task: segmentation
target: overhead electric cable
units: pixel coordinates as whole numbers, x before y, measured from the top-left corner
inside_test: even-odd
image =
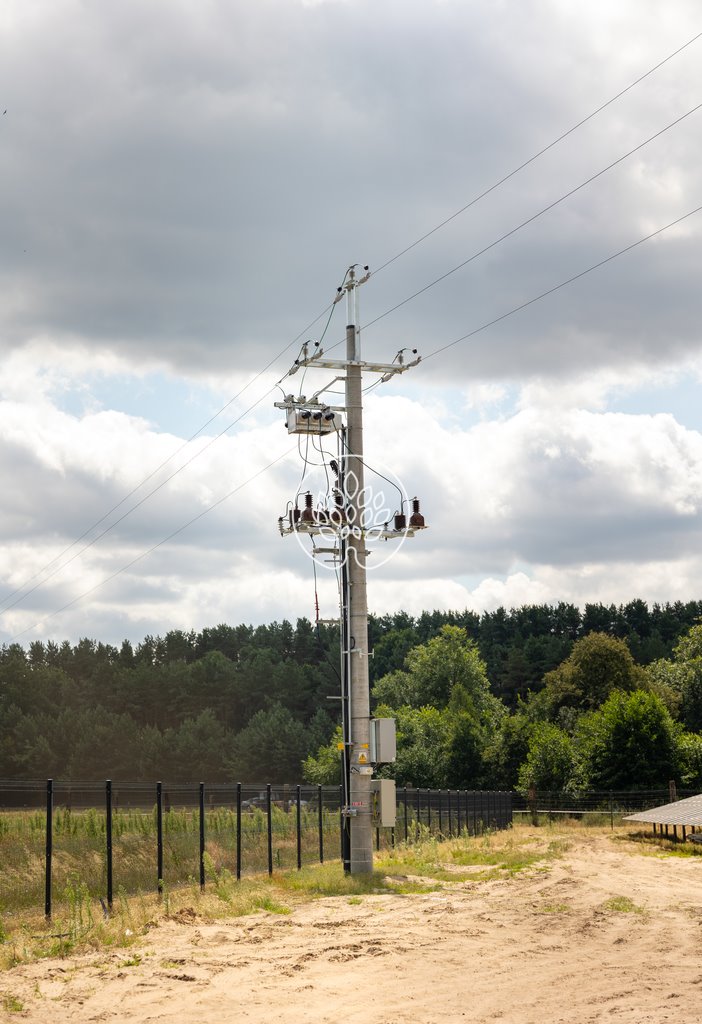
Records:
[[[563,281],[474,329],[451,342],[436,349],[423,358],[423,363],[532,305],[643,244],[702,211],[702,204],[681,216]],[[191,526],[255,479],[296,450],[294,446],[257,472],[177,529],[97,584],[35,623],[16,634],[11,642],[71,607],[121,574]]]
[[[375,276],[498,188],[570,135],[651,75],[702,37],[702,32],[694,36],[566,131],[441,222],[390,258],[374,271]],[[0,603],[4,603],[24,589],[30,583],[52,566],[119,508],[162,469],[232,404],[328,311],[330,315],[324,330],[325,335],[335,306],[331,304],[320,313],[228,402],[199,428],[196,432],[100,518],[89,527],[66,548],[14,590],[5,596]]]
[[[537,152],[427,232],[386,261],[373,272],[375,276],[476,204],[557,145],[651,75],[702,37],[702,31],[694,36],[632,82]]]
[[[702,103],[700,103],[600,170],[502,235],[438,277],[391,307],[364,325],[364,332],[389,315],[468,265],[554,208],[630,157],[702,108]]]
[[[648,70],[593,111],[536,153],[523,162],[492,185],[441,222],[390,258],[374,271],[376,275],[448,224],[528,166],[589,121],[651,75],[702,37],[702,31],[687,41]],[[287,345],[232,398],[216,413],[209,419],[186,441],[130,491],[115,505],[87,529],[66,548],[30,577],[25,580],[23,584],[1,599],[3,604],[24,589],[28,584],[44,573],[85,538],[97,527],[116,511],[146,483],[150,480],[186,447],[190,443],[198,437],[200,433],[224,412],[234,402],[291,347],[323,316],[329,311],[330,315],[324,330],[325,335],[333,312],[334,304],[330,304],[320,313]],[[181,471],[203,452],[210,445],[206,445],[158,487],[154,489],[120,518],[69,560],[57,568],[57,572],[108,532],[123,519],[143,503],[166,483]],[[461,267],[457,267],[421,290],[386,312],[366,326],[366,328],[391,312],[429,288]],[[256,407],[270,392],[263,396],[215,438],[213,440],[218,440],[236,423]],[[53,576],[56,573],[52,573],[30,590],[25,593],[18,601],[6,606],[4,610],[9,610]],[[508,236],[535,218],[531,218],[504,237]],[[478,252],[461,266],[480,255]],[[552,207],[548,207],[535,216],[539,216]],[[584,182],[579,188],[588,183]],[[690,111],[686,116],[695,111]],[[498,244],[497,240],[492,245]]]
[[[61,552],[11,592],[0,600],[0,614],[10,610],[23,601],[101,539],[182,471],[258,406],[280,384],[276,384],[178,468],[96,536],[89,541],[69,558],[61,562],[62,558],[123,505],[194,440],[228,408],[316,323],[327,311],[331,312],[324,329],[325,334],[335,307],[333,303],[327,307],[253,377],[224,406],[199,428],[188,440],[184,442],[166,459],[127,493],[124,497]],[[27,590],[27,585],[40,576],[44,577],[36,585]],[[19,594],[18,599],[8,604],[12,597]]]
[[[20,637],[67,610],[105,585],[113,580],[197,522],[284,459],[296,449],[294,445],[265,466],[258,470],[223,496],[161,540],[143,552],[90,588],[41,619],[17,633],[9,642],[14,642]]]
[[[422,358],[422,363],[435,356],[470,338],[504,320],[596,270],[686,220],[702,210],[702,204],[687,213],[603,259],[532,298],[485,323],[451,342],[436,349]]]
[[[29,596],[41,587],[63,569],[92,547],[167,484],[246,416],[251,412],[266,398],[273,392],[274,385],[245,411],[218,434],[213,437],[177,469],[159,483],[98,534],[45,576],[39,583],[24,592],[13,602],[0,609],[0,614],[4,614],[21,603]]]

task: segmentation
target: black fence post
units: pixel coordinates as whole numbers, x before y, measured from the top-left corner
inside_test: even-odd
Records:
[[[611,790],[609,793],[609,800],[610,818],[611,830],[615,829],[614,828],[613,813],[613,795]]]
[[[105,786],[106,826],[106,874],[107,896],[107,905],[111,910],[113,903],[113,849],[112,826],[112,784],[111,780],[107,780]]]
[[[238,882],[241,878],[242,832],[242,785],[239,781],[236,788],[236,877]]]
[[[379,852],[380,848],[380,828],[376,826],[376,852]]]
[[[204,856],[205,852],[205,785],[202,781],[199,785],[199,867],[200,885],[201,891],[205,886],[205,860]]]
[[[420,791],[418,788],[416,791],[416,826],[415,830],[416,838],[416,842],[419,842],[420,830],[421,799]]]
[[[51,918],[52,912],[52,866],[53,844],[53,779],[48,779],[46,786],[46,843],[45,848],[46,852],[45,867],[45,916],[47,920]]]
[[[441,789],[438,792],[438,820],[439,838],[442,839],[444,838],[443,831],[443,808],[442,804],[443,796]]]
[[[456,806],[457,828],[457,835],[459,839],[461,835],[461,797],[460,790],[456,790]]]
[[[340,855],[342,866],[344,863],[345,844],[344,829],[343,798],[343,785],[339,785],[339,816],[340,838]]]
[[[427,811],[428,809],[427,819],[428,829],[431,836],[432,825],[431,808],[431,790],[427,790]]]
[[[404,820],[404,839],[407,844],[408,841],[408,796],[407,789],[406,785],[403,789]]]
[[[473,799],[473,835],[476,836],[477,834],[477,795],[475,791],[471,791]]]
[[[160,898],[163,892],[163,803],[162,782],[158,781],[156,785],[156,815],[157,837],[157,890]]]
[[[301,786],[297,784],[296,789],[296,836],[297,858],[297,867],[299,871],[302,866],[302,853],[301,830]]]
[[[323,828],[323,794],[322,785],[318,785],[318,828],[319,850],[319,858],[320,864],[324,862],[324,851]]]
[[[273,869],[272,836],[272,788],[270,783],[266,785],[266,802],[267,824],[267,844],[268,866],[268,874],[272,877]]]

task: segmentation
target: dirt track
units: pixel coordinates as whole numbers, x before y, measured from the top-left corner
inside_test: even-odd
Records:
[[[640,846],[576,831],[563,857],[511,879],[457,884],[440,892],[421,895],[373,895],[350,904],[348,897],[334,897],[296,908],[290,916],[263,914],[212,925],[184,918],[159,925],[136,948],[21,966],[3,974],[0,988],[22,1003],[24,1010],[5,1016],[43,1024],[97,1022],[247,1022],[382,1024],[459,1021],[548,1024],[552,1023],[702,1021],[702,859],[645,856]],[[626,897],[643,912],[617,910],[607,906],[612,897]],[[137,951],[142,962],[127,965]]]

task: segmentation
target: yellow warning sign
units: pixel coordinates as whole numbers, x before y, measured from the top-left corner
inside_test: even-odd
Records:
[[[340,752],[341,751],[344,749],[344,743],[342,742],[338,742],[337,744],[337,748]]]
[[[361,764],[366,764],[367,762],[367,758],[365,754],[361,751],[359,754],[358,759],[358,763]]]

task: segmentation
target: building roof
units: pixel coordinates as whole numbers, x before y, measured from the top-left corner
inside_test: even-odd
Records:
[[[624,820],[665,825],[702,826],[702,793],[688,798],[624,816]]]

